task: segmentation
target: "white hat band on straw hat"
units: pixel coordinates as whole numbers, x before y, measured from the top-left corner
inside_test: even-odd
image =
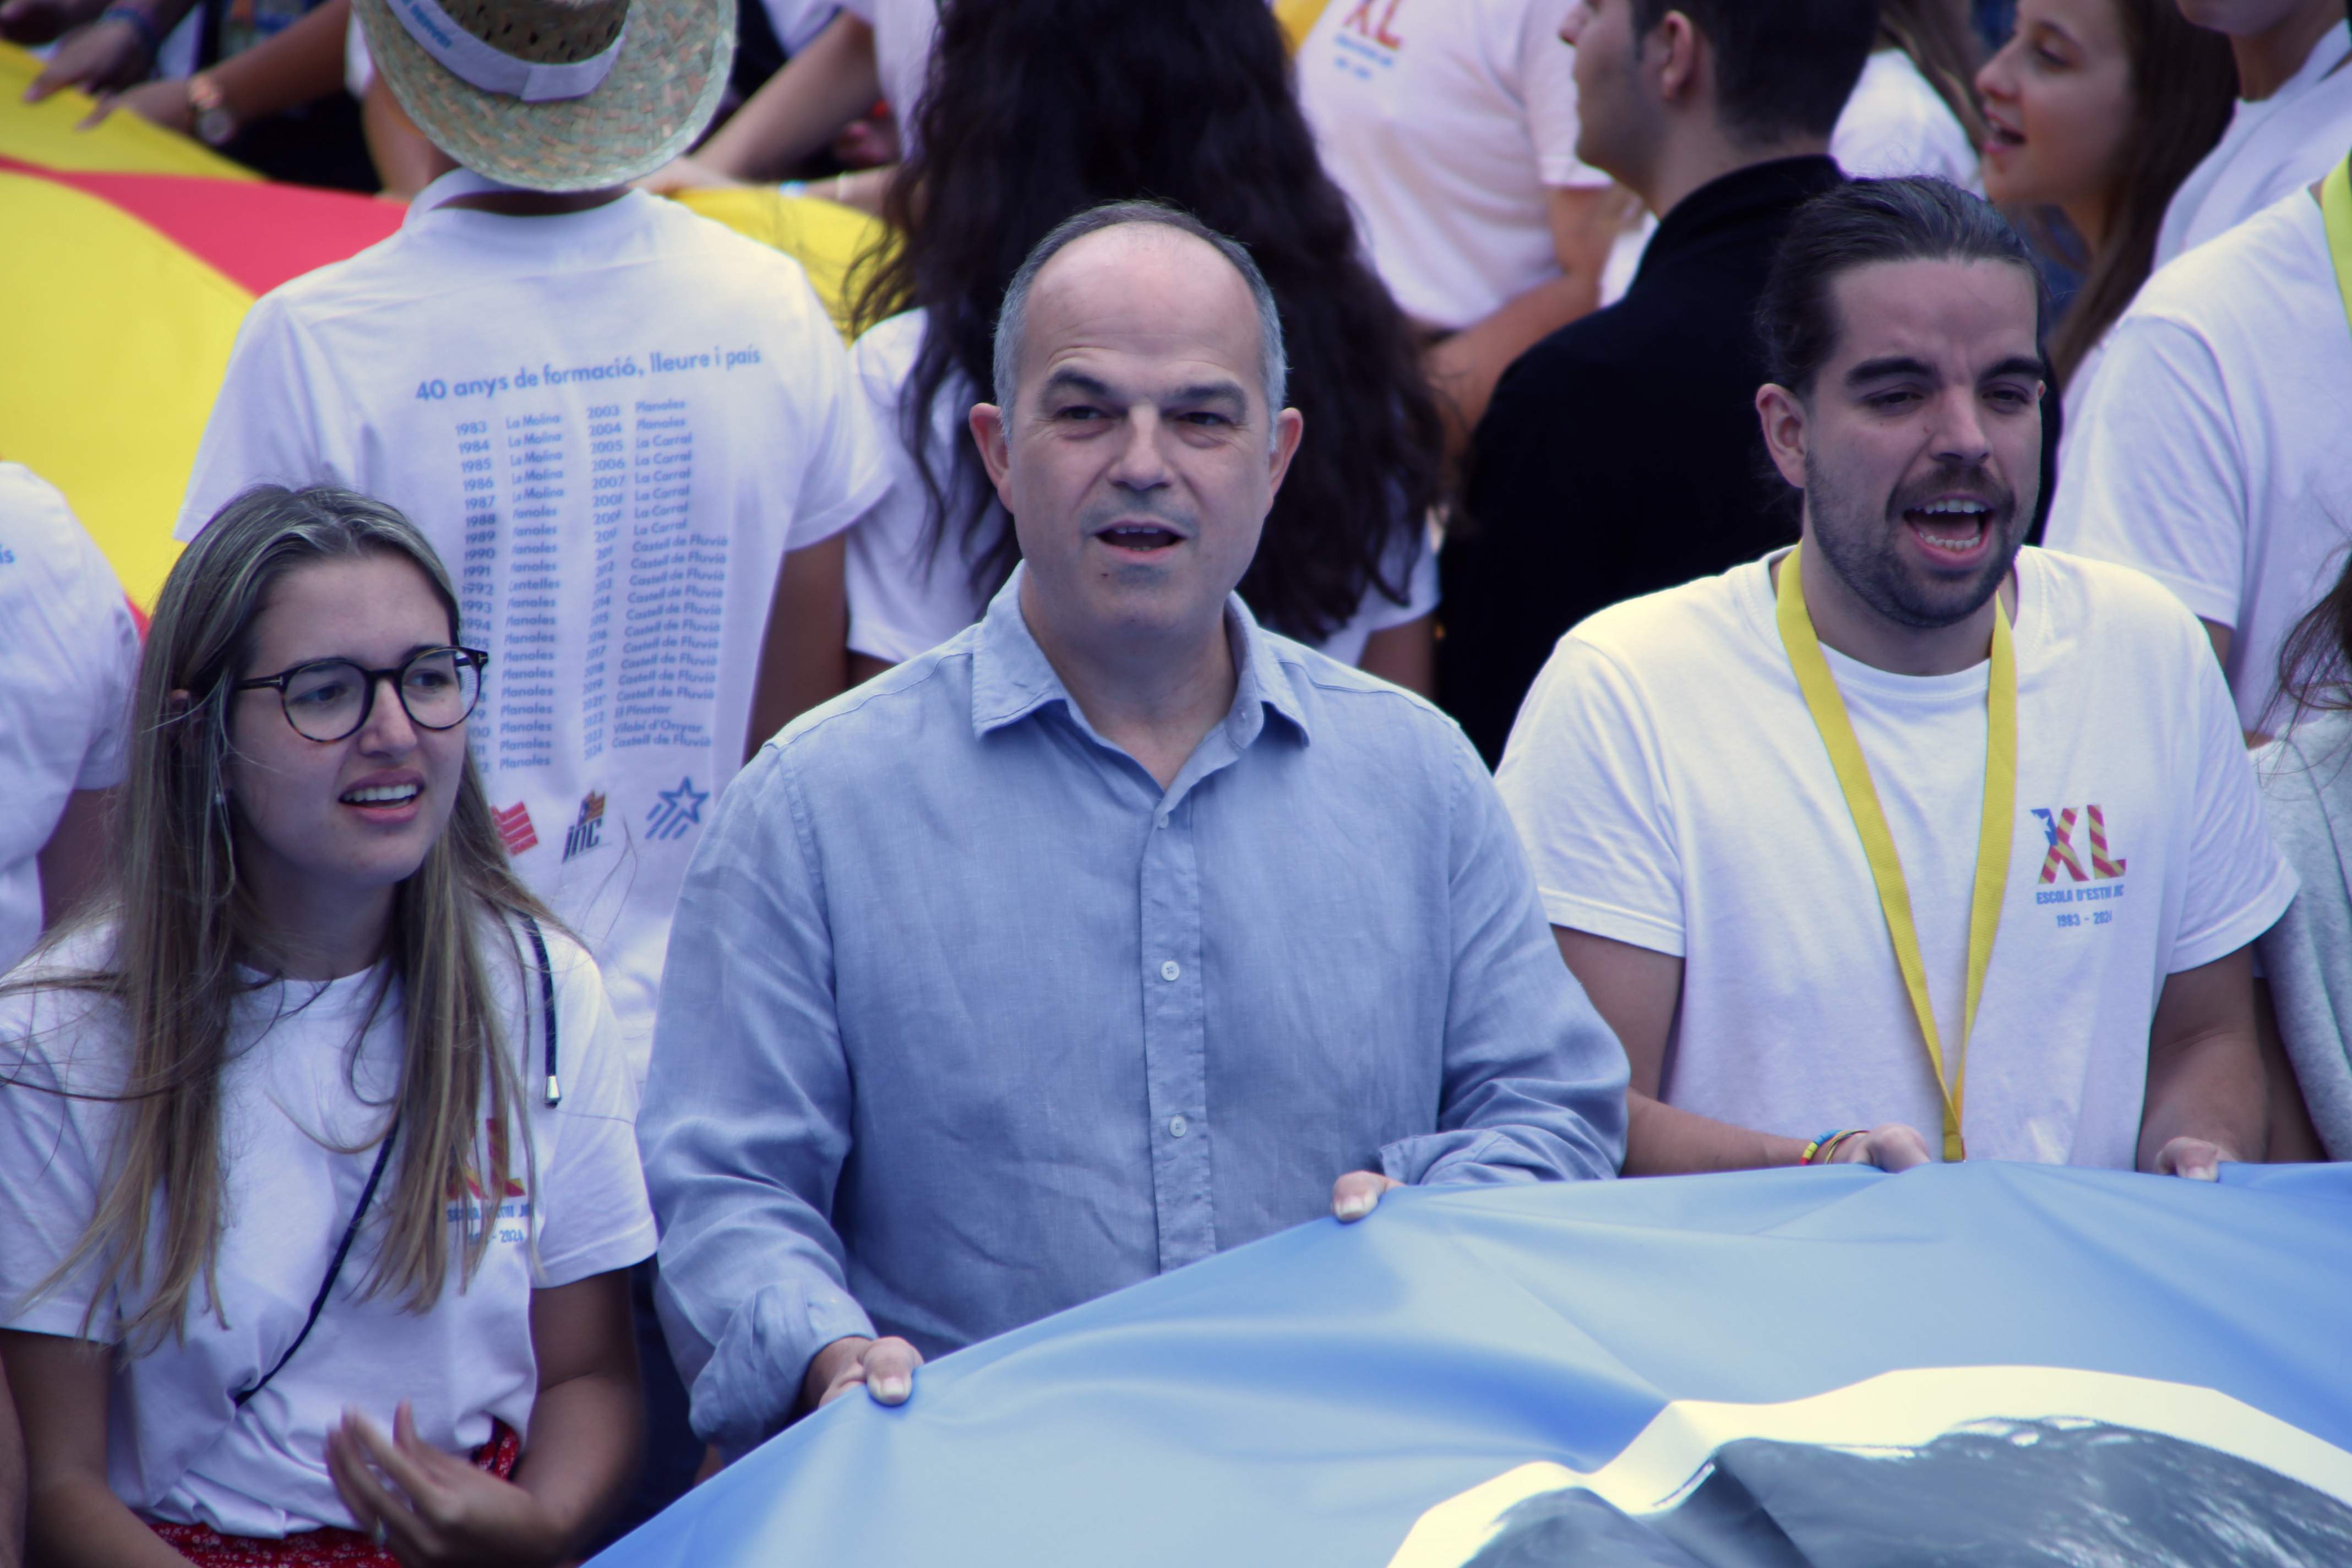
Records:
[[[736,0],[351,0],[376,68],[410,119],[439,149],[466,167],[500,184],[549,192],[587,191],[626,183],[686,151],[710,119],[725,89],[735,42]]]
[[[545,64],[526,60],[500,50],[459,26],[435,0],[390,0],[388,7],[406,33],[425,51],[459,79],[479,89],[535,103],[582,98],[594,91],[611,72],[627,35],[626,21],[606,47],[585,58],[569,63]]]

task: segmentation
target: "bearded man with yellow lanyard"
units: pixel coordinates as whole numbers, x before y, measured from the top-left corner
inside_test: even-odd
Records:
[[[2255,1039],[2249,946],[2290,904],[2296,882],[2270,839],[2231,701],[2197,619],[2159,584],[2127,568],[2020,546],[2037,506],[2044,384],[2040,279],[2023,242],[1988,205],[1940,181],[1859,182],[1817,197],[1793,220],[1759,311],[1774,379],[1757,395],[1768,449],[1802,500],[1801,543],[1723,574],[1601,611],[1564,637],[1520,713],[1496,779],[1528,850],[1561,952],[1628,1050],[1634,1089],[1627,1173],[1866,1160],[1890,1169],[1973,1155],[2212,1176],[2221,1162],[2265,1156],[2265,1079]]]

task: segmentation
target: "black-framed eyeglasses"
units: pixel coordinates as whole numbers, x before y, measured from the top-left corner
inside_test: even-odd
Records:
[[[367,669],[346,658],[331,658],[301,664],[273,676],[238,681],[232,689],[276,689],[288,722],[303,737],[320,742],[341,741],[360,731],[371,715],[379,682],[391,679],[401,705],[413,723],[426,730],[445,731],[464,721],[477,705],[489,657],[484,650],[449,647],[419,650],[394,668]]]

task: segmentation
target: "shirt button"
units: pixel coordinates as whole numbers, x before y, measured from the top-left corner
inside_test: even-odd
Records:
[[[1170,960],[1163,963],[1160,972],[1163,980],[1171,983],[1179,979],[1181,972],[1180,964],[1175,961]]]
[[[1168,814],[1161,812],[1155,816],[1154,826],[1163,828],[1168,825],[1169,819]]]
[[[1172,1116],[1168,1124],[1168,1131],[1172,1138],[1181,1139],[1187,1135],[1190,1124],[1182,1114]]]

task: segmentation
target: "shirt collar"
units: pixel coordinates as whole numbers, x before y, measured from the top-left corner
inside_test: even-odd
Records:
[[[1668,258],[1685,248],[1758,222],[1780,226],[1801,203],[1844,182],[1836,162],[1823,154],[1804,154],[1745,165],[1718,176],[1688,194],[1664,215],[1643,254],[1643,271],[1651,257]]]
[[[470,195],[523,189],[494,180],[461,166],[436,178],[421,190],[412,200],[401,224],[404,229],[446,204]]]
[[[1025,623],[1018,600],[1026,568],[1022,564],[991,602],[978,630],[972,655],[972,721],[975,735],[983,736],[1012,724],[1053,703],[1063,702],[1076,720],[1083,717]],[[1236,751],[1247,748],[1264,730],[1268,710],[1282,718],[1304,742],[1311,741],[1310,726],[1290,670],[1285,666],[1271,637],[1261,627],[1236,593],[1227,595],[1223,615],[1238,672],[1235,696],[1223,726]]]

